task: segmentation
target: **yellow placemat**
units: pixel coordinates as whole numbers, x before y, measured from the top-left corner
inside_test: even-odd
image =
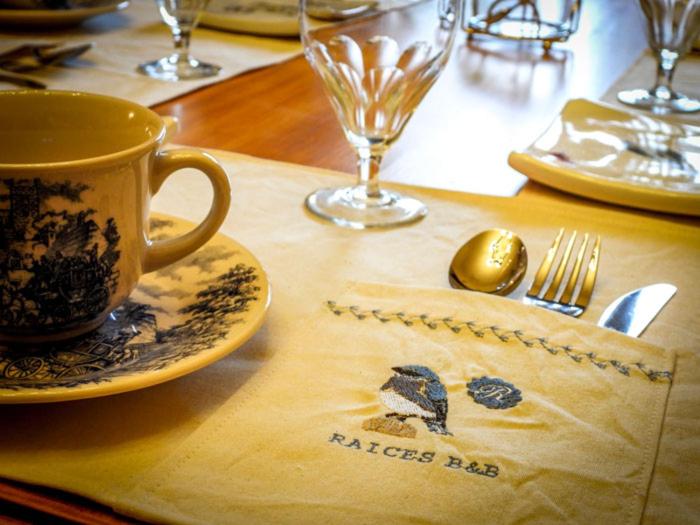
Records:
[[[596,205],[564,204],[547,197],[527,196],[509,199],[413,189],[409,191],[423,198],[431,208],[427,218],[414,226],[387,231],[359,232],[342,230],[314,220],[303,211],[303,197],[318,186],[351,181],[347,177],[305,167],[283,164],[215,151],[230,173],[233,187],[233,208],[222,230],[253,251],[268,273],[274,295],[267,323],[246,347],[214,365],[182,379],[142,391],[109,398],[35,407],[0,407],[4,430],[0,435],[0,475],[61,488],[83,494],[121,509],[135,508],[134,491],[150,489],[141,483],[174,457],[193,434],[230,413],[230,407],[273,363],[278,347],[272,343],[294,323],[318,311],[319,302],[339,295],[342,281],[352,280],[448,288],[447,269],[456,248],[474,233],[489,227],[507,227],[522,235],[533,262],[525,281],[529,281],[558,227],[577,228],[601,234],[603,241],[601,268],[591,307],[584,315],[583,322],[594,322],[608,303],[624,292],[652,282],[673,282],[680,291],[645,334],[644,339],[677,353],[678,360],[644,519],[653,522],[686,522],[700,514],[700,472],[690,466],[700,461],[700,337],[695,326],[700,299],[694,288],[699,279],[700,235],[696,227]],[[185,172],[163,188],[154,208],[195,220],[208,209],[207,184]],[[367,394],[368,403],[377,403],[376,390]],[[520,298],[527,286],[524,282],[512,296]],[[182,501],[183,510],[198,498],[192,491],[191,501]]]

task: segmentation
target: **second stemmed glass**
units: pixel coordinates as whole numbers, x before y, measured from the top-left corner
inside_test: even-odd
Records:
[[[162,19],[171,29],[175,50],[171,55],[139,65],[139,71],[154,78],[172,81],[203,78],[214,76],[220,71],[220,67],[199,61],[190,55],[189,48],[191,32],[197,25],[201,11],[208,4],[208,0],[155,0]]]
[[[382,159],[390,145],[397,140],[411,116],[446,64],[454,41],[460,18],[461,0],[426,0],[405,8],[386,11],[377,10],[377,1],[367,0],[366,15],[340,23],[326,24],[320,22],[312,16],[322,7],[324,11],[338,11],[343,0],[301,0],[301,34],[306,57],[321,79],[345,134],[358,156],[358,176],[356,185],[338,188],[323,188],[306,197],[306,205],[311,212],[340,226],[358,229],[393,226],[418,220],[426,214],[427,209],[419,200],[379,188],[379,170]],[[359,8],[364,0],[357,0],[354,4]]]
[[[647,20],[647,35],[649,43],[658,60],[656,85],[650,89],[632,89],[618,92],[618,100],[626,104],[649,109],[660,114],[672,112],[685,113],[700,111],[700,101],[690,98],[673,90],[671,86],[677,63],[688,51],[691,45],[700,34],[700,0],[640,0],[641,7]]]

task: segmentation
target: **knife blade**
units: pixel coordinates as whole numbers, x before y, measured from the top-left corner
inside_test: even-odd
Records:
[[[620,297],[614,301],[605,309],[598,322],[599,326],[613,329],[637,338],[647,327],[671,298],[675,295],[677,288],[671,284],[663,283],[658,283],[634,290]]]

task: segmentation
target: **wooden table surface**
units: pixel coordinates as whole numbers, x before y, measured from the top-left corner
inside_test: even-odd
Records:
[[[628,0],[584,0],[580,30],[565,44],[556,45],[551,57],[544,57],[538,47],[494,40],[467,41],[464,34],[459,35],[449,66],[422,103],[404,133],[384,160],[382,179],[425,186],[505,196],[516,195],[527,179],[507,166],[506,159],[510,150],[526,146],[548,125],[568,99],[578,97],[599,98],[634,61],[646,45],[641,17],[635,2]],[[316,77],[302,56],[287,62],[244,74],[153,107],[158,113],[179,116],[182,130],[173,140],[182,144],[235,151],[265,158],[354,173],[355,159]],[[135,523],[95,503],[57,491],[0,480],[0,523]],[[524,191],[547,192],[551,191],[528,182]]]
[[[507,155],[512,149],[526,146],[545,129],[568,99],[579,97],[598,99],[632,63],[646,46],[641,14],[633,0],[584,0],[580,30],[565,44],[556,45],[551,57],[544,57],[540,46],[482,39],[468,44],[464,33],[459,35],[448,66],[421,104],[399,139],[384,160],[381,179],[454,190],[506,196],[516,195],[527,179],[507,165]],[[174,139],[177,143],[235,151],[256,156],[354,173],[355,157],[343,134],[320,82],[302,55],[285,63],[248,73],[154,107],[158,113],[176,115],[181,119],[182,131]]]

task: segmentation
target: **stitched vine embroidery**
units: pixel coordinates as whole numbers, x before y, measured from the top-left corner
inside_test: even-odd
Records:
[[[423,327],[433,330],[447,329],[456,334],[481,338],[492,337],[497,341],[504,343],[515,341],[525,348],[545,350],[552,355],[566,357],[577,363],[587,363],[603,370],[610,368],[622,375],[629,377],[633,374],[641,374],[651,381],[672,381],[673,372],[665,370],[656,370],[647,366],[641,361],[633,363],[624,363],[614,359],[607,359],[600,357],[595,352],[586,352],[575,349],[569,345],[559,345],[552,343],[545,337],[533,337],[526,335],[524,331],[517,329],[513,330],[500,328],[496,325],[480,324],[474,321],[466,321],[454,319],[450,317],[439,317],[426,314],[414,314],[402,312],[385,312],[380,309],[363,309],[354,305],[347,306],[339,305],[334,301],[328,300],[326,305],[330,312],[338,316],[348,314],[361,321],[366,320],[373,320],[383,323],[397,322],[412,328]]]

